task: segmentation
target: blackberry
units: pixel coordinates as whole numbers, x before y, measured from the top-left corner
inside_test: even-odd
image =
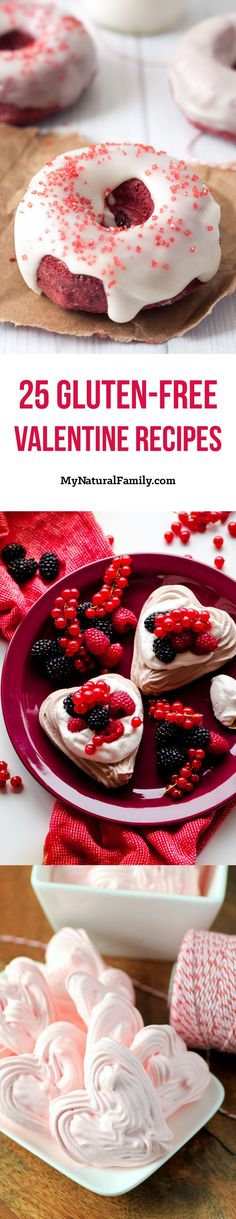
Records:
[[[89,727],[90,728],[96,731],[103,731],[108,725],[110,717],[109,709],[105,706],[97,705],[87,713],[86,721]]]
[[[200,726],[196,726],[195,728],[183,730],[182,737],[182,742],[186,744],[189,748],[195,748],[206,749],[210,742],[210,733],[208,729],[204,727]]]
[[[50,583],[54,582],[57,578],[59,574],[60,567],[60,563],[57,555],[52,552],[45,552],[41,557],[39,563],[39,571],[41,577],[45,583]]]
[[[80,625],[82,632],[90,625],[90,620],[86,616],[86,610],[91,607],[92,603],[91,601],[87,601],[78,605],[77,613],[76,615]]]
[[[157,752],[157,762],[158,768],[163,774],[165,776],[171,775],[173,773],[178,773],[184,763],[186,755],[184,751],[177,747],[173,746],[168,748],[163,748]]]
[[[52,653],[53,645],[53,641],[49,639],[40,639],[35,642],[31,650],[31,656],[39,671],[42,675],[46,676],[46,664],[48,660]]]
[[[38,569],[38,564],[34,558],[25,559],[23,558],[11,562],[8,566],[8,571],[11,576],[16,583],[21,586],[25,583],[34,578]]]
[[[163,747],[166,745],[168,745],[175,740],[178,732],[178,726],[173,723],[163,722],[159,723],[156,729],[155,737],[158,747]]]
[[[68,715],[73,718],[76,718],[76,712],[74,706],[73,700],[71,695],[68,695],[63,701],[63,706],[65,709]]]
[[[103,618],[96,617],[92,619],[91,625],[97,629],[103,631],[109,639],[110,643],[114,638],[114,632],[111,617],[107,616]],[[87,618],[87,625],[89,625],[89,621]]]
[[[64,681],[66,683],[73,683],[75,672],[72,658],[63,655],[61,648],[59,654],[51,655],[46,663],[46,677],[52,682],[56,684]]]
[[[145,620],[144,625],[147,631],[151,632],[149,633],[154,633],[155,627],[155,622],[156,614],[152,612]]]
[[[156,657],[163,663],[167,664],[171,664],[174,659],[176,655],[176,651],[169,636],[167,635],[163,638],[155,638],[153,644],[153,650]]]
[[[25,558],[26,552],[26,548],[16,543],[10,543],[5,546],[1,552],[1,557],[3,561],[6,566],[13,561],[16,560]]]

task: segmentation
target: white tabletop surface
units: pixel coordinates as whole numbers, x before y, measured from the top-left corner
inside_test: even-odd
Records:
[[[0,864],[24,864],[41,863],[43,847],[53,803],[52,797],[37,784],[19,761],[7,735],[2,715],[0,713],[0,757],[9,763],[11,774],[20,774],[24,781],[24,789],[20,794],[0,792]],[[170,551],[163,539],[164,532],[170,525],[170,513],[161,513],[154,515],[147,513],[130,514],[129,521],[125,512],[107,513],[97,513],[97,517],[105,532],[113,535],[115,540],[115,548],[118,553],[130,551]],[[199,856],[200,862],[209,864],[228,863],[236,864],[236,806]],[[191,551],[189,543],[187,550],[194,558],[212,565],[213,557],[212,533],[191,536]],[[224,548],[225,562],[225,573],[236,578],[236,542],[227,535]],[[2,664],[7,646],[1,640],[0,647],[0,663]],[[185,554],[182,544],[178,541],[175,545],[175,553]]]
[[[45,127],[80,130],[88,141],[118,141],[141,142],[163,148],[173,155],[210,163],[226,163],[235,160],[235,142],[197,133],[175,106],[168,83],[167,68],[177,42],[186,27],[206,17],[226,13],[235,6],[229,0],[188,0],[188,16],[180,29],[154,37],[136,38],[118,35],[93,27],[92,32],[97,46],[98,71],[93,83],[76,106],[56,120],[49,120]],[[234,353],[236,349],[236,294],[216,306],[212,315],[187,335],[159,347],[158,352],[185,353]],[[101,352],[107,350],[107,341],[96,338],[81,339],[3,325],[0,328],[0,353],[44,352],[55,353]],[[87,0],[57,0],[62,8],[87,19]],[[115,347],[121,353],[128,348],[122,343]],[[135,355],[138,345],[133,343],[129,349]],[[157,352],[155,345],[150,345],[148,351]],[[148,350],[141,344],[141,351]]]

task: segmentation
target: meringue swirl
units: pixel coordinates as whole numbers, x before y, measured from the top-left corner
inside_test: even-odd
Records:
[[[36,1130],[48,1128],[50,1100],[84,1085],[83,1064],[86,1041],[84,1033],[69,1023],[59,1022],[48,1026],[38,1038],[33,1053],[27,1054],[15,1055],[0,1062],[0,1108],[5,1115],[19,1125]]]
[[[18,957],[10,962],[0,974],[0,1043],[13,1053],[26,1052],[33,1050],[37,1037],[48,1025],[57,1019],[57,1003],[43,970],[32,959],[25,957]]]

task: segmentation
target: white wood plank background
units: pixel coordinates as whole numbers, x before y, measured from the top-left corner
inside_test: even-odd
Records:
[[[183,28],[158,36],[138,39],[111,34],[107,31],[93,27],[92,31],[97,47],[98,71],[93,83],[77,105],[58,120],[47,122],[46,127],[80,130],[90,140],[123,140],[148,143],[164,148],[173,155],[215,163],[235,160],[235,143],[206,135],[195,136],[195,132],[175,106],[168,84],[167,70],[175,45],[183,32]],[[234,353],[236,349],[236,294],[218,305],[211,316],[184,337],[157,348],[153,345],[148,347],[148,352],[197,353]],[[0,327],[0,353],[8,354],[25,352],[68,353],[107,351],[107,342],[95,338],[81,340],[6,325]],[[229,11],[229,0],[188,0],[188,15],[185,25],[193,23],[205,17]],[[87,0],[57,0],[63,9],[87,18]],[[122,343],[115,347],[121,353],[128,348]],[[139,345],[133,344],[130,349],[134,355]]]

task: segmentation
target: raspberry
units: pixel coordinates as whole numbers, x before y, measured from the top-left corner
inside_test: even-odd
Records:
[[[210,736],[210,742],[207,747],[207,753],[212,755],[216,754],[217,755],[221,755],[226,754],[229,750],[228,742],[219,734],[211,731]]]
[[[121,644],[117,643],[113,643],[108,649],[105,654],[105,664],[108,669],[115,669],[119,663],[123,654],[123,649]]]
[[[137,625],[137,619],[133,612],[128,609],[124,607],[119,607],[114,611],[112,620],[114,627],[118,634],[126,634],[130,630],[135,630]]]
[[[154,633],[155,627],[155,623],[156,615],[157,614],[153,613],[146,618],[144,623],[145,627],[150,633]]]
[[[26,555],[26,551],[25,547],[16,543],[10,543],[5,546],[1,552],[1,557],[3,561],[6,566],[13,561],[23,559]]]
[[[212,652],[218,647],[218,639],[207,631],[208,632],[199,633],[196,638],[194,642],[194,652],[199,655]]]
[[[167,636],[162,639],[155,638],[153,644],[153,651],[155,655],[162,663],[169,664],[175,659],[176,653],[175,649],[170,638]]]
[[[109,721],[110,717],[110,713],[108,707],[97,704],[92,710],[88,711],[86,719],[88,727],[96,732],[99,731],[103,732],[107,728]]]
[[[135,710],[135,704],[133,700],[128,693],[121,691],[116,691],[111,694],[110,701],[110,714],[112,719],[118,718],[121,716],[132,715]]]
[[[60,563],[57,555],[52,552],[45,552],[41,557],[39,563],[39,571],[41,577],[45,583],[50,583],[55,581],[59,575]]]
[[[170,775],[175,772],[178,772],[183,765],[185,760],[185,755],[184,751],[177,747],[162,748],[157,754],[157,762],[159,770],[166,776]]]
[[[70,717],[68,721],[67,726],[68,730],[72,733],[76,733],[74,732],[80,733],[85,727],[85,723],[83,719],[79,717]]]
[[[34,578],[38,569],[38,564],[34,558],[27,559],[23,558],[18,560],[13,561],[9,564],[8,569],[9,573],[15,582],[20,586],[25,583]]]
[[[184,652],[188,650],[192,650],[193,642],[193,635],[191,631],[183,630],[181,634],[172,633],[171,638],[173,646],[175,649],[176,653],[180,653]]]
[[[92,627],[85,630],[84,635],[84,640],[89,652],[93,655],[98,656],[103,655],[109,648],[109,639],[107,635],[102,631]]]

